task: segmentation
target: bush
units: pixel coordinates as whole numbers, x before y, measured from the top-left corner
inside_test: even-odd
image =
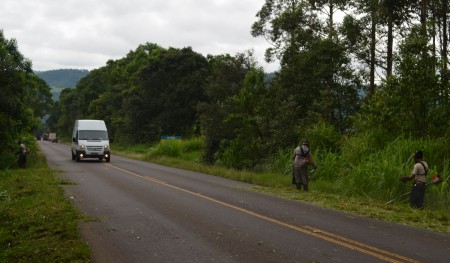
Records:
[[[146,159],[152,159],[164,157],[168,157],[177,158],[190,161],[200,161],[205,148],[205,145],[202,138],[190,138],[192,139],[176,140],[162,140],[155,145],[150,147],[148,146],[146,150]]]
[[[309,141],[312,147],[335,151],[338,150],[341,138],[340,134],[333,125],[325,123],[323,120],[307,128],[305,132],[305,136]]]
[[[147,154],[147,157],[151,158],[154,157],[161,156],[176,157],[180,157],[182,152],[182,142],[177,140],[161,140],[158,144],[151,148],[150,149]]]

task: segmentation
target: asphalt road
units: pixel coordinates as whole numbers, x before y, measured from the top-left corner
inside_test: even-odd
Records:
[[[450,236],[420,229],[384,222],[320,208],[306,203],[281,199],[250,191],[251,185],[214,176],[167,167],[112,155],[110,163],[88,160],[77,163],[71,160],[70,146],[43,141],[38,143],[51,168],[63,171],[59,176],[76,184],[62,186],[67,196],[80,211],[94,219],[90,222],[80,224],[81,235],[92,248],[92,260],[99,263],[130,262],[359,262],[450,262]]]

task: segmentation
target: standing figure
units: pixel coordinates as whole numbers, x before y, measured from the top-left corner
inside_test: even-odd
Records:
[[[308,140],[304,139],[302,145],[297,147],[294,151],[293,159],[294,171],[294,182],[298,190],[301,190],[302,186],[305,192],[309,191],[308,190],[308,176],[307,165],[311,165],[315,168],[318,166],[313,162]]]
[[[24,144],[21,140],[18,141],[19,147],[19,149],[17,153],[16,151],[16,155],[19,155],[18,159],[18,163],[20,168],[25,168],[26,166],[28,150]]]
[[[402,177],[401,180],[404,181],[414,180],[414,181],[410,195],[410,203],[411,207],[417,208],[419,209],[423,209],[423,205],[426,185],[426,177],[428,170],[428,166],[427,162],[423,160],[423,151],[416,151],[414,155],[414,159],[415,163],[411,175]]]

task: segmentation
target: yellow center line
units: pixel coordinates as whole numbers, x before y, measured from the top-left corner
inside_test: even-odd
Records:
[[[301,227],[297,226],[272,218],[263,215],[226,202],[221,201],[205,195],[172,185],[164,181],[148,176],[144,176],[122,168],[109,164],[105,164],[108,166],[143,179],[149,181],[199,197],[221,205],[273,223],[308,235],[313,236],[344,247],[361,252],[361,253],[372,256],[387,262],[396,263],[400,263],[404,261],[414,263],[418,261],[381,249],[350,239],[306,225]],[[398,260],[388,257],[389,256],[400,259]]]
[[[399,258],[407,262],[418,262],[418,261],[399,255],[395,253],[378,248],[353,240],[328,232],[309,226],[303,226],[304,228],[309,229],[314,232],[317,233],[323,233],[323,234],[340,240],[344,240],[346,242],[350,243],[363,247],[388,255]]]

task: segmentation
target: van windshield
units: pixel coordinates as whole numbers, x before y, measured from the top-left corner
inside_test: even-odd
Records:
[[[108,140],[108,136],[107,131],[89,130],[80,130],[78,135],[79,135],[78,139],[81,140]]]

